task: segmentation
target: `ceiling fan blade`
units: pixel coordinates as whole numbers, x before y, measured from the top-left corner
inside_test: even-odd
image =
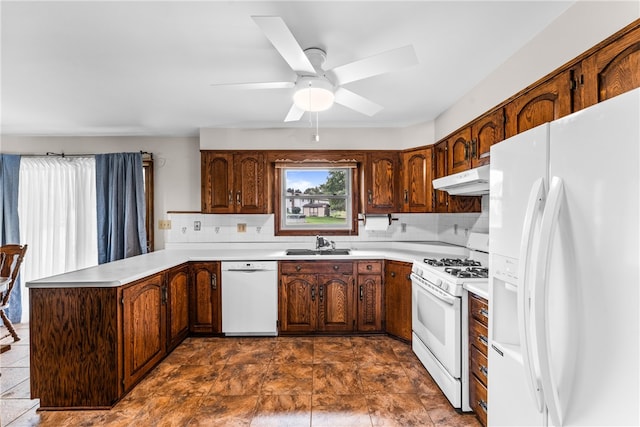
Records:
[[[418,64],[418,62],[413,45],[408,45],[403,47],[391,50],[360,60],[351,63],[336,67],[331,70],[334,74],[337,80],[337,84],[340,85],[378,75],[397,70]]]
[[[281,17],[275,16],[252,16],[253,19],[276,49],[289,65],[296,73],[308,73],[315,75],[316,71],[293,35]]]
[[[268,89],[289,89],[294,87],[296,83],[290,82],[263,82],[261,83],[242,83],[220,84],[212,84],[209,86],[222,88],[226,89],[241,90]]]
[[[335,93],[335,102],[368,116],[373,116],[383,109],[383,107],[355,93],[343,88],[338,88]]]
[[[297,106],[293,104],[286,117],[284,120],[284,122],[296,121],[300,120],[303,115],[305,111],[301,109]]]

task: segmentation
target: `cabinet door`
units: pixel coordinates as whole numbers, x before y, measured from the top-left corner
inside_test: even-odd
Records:
[[[234,212],[233,176],[233,155],[229,153],[222,153],[201,151],[201,208],[204,213],[230,213]]]
[[[316,275],[310,274],[294,274],[290,275],[282,275],[280,281],[279,304],[280,332],[311,332],[315,331],[317,323],[317,286]]]
[[[402,204],[401,202],[403,212],[419,213],[432,212],[432,147],[420,149],[402,153]]]
[[[365,180],[366,198],[363,202],[364,209],[366,213],[391,213],[397,211],[398,186],[397,182],[398,176],[398,157],[397,152],[381,152],[368,154],[365,170]]]
[[[407,341],[411,341],[412,328],[411,295],[411,282],[410,278],[411,268],[411,263],[395,261],[387,261],[385,265],[385,306],[386,332],[397,337]]]
[[[264,175],[264,154],[252,153],[250,154],[236,154],[234,157],[234,188],[235,194],[236,212],[245,213],[266,213]]]
[[[504,130],[505,122],[504,109],[501,108],[484,116],[474,122],[471,127],[471,167],[474,168],[489,163],[490,146],[504,139]]]
[[[354,330],[355,324],[353,301],[353,275],[348,275],[323,274],[318,276],[318,321],[317,330],[325,332],[350,332]]]
[[[383,293],[382,274],[370,275],[359,275],[357,285],[357,304],[358,308],[357,313],[357,327],[359,332],[381,332],[383,329],[382,325],[383,321]]]
[[[636,27],[619,38],[603,47],[582,62],[582,75],[583,83],[581,87],[582,97],[582,104],[577,108],[584,108],[631,90],[640,86],[640,27]]]
[[[167,274],[167,325],[168,339],[167,346],[169,351],[176,347],[189,334],[189,285],[190,281],[189,266],[185,265],[172,269]]]
[[[123,381],[124,391],[128,390],[137,382],[166,355],[166,290],[163,279],[164,275],[160,274],[143,280],[124,289],[122,294],[123,310],[123,349],[124,361],[123,365],[124,371]]]
[[[470,165],[470,154],[471,128],[467,127],[448,138],[448,174],[455,174],[469,169]]]
[[[433,178],[439,178],[447,175],[448,161],[447,162],[448,146],[448,141],[444,140],[434,145],[433,150]],[[437,190],[433,190],[433,200],[434,202],[433,211],[440,213],[448,212],[448,192]]]
[[[553,121],[569,114],[573,111],[572,107],[571,70],[567,70],[549,80],[535,87],[512,101],[505,106],[506,118],[506,124],[505,129],[506,137],[510,137],[547,122]]]
[[[220,288],[220,266],[219,262],[196,262],[191,264],[191,288],[189,293],[190,299],[190,332],[206,334],[220,333],[221,329],[221,311]]]

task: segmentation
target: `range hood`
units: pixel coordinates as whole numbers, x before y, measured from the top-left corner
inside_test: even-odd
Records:
[[[433,188],[437,190],[445,191],[452,195],[458,195],[475,196],[489,194],[489,183],[490,165],[485,165],[476,168],[433,180]]]

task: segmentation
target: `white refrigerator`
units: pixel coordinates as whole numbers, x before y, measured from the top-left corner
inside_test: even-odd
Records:
[[[488,380],[488,423],[492,426],[595,426],[640,425],[640,317],[640,250],[640,88],[515,136],[492,147],[490,177],[490,235],[489,284],[490,300]]]

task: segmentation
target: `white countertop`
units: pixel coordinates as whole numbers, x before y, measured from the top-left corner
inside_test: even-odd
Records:
[[[331,255],[287,256],[284,249],[301,246],[280,243],[234,244],[192,244],[158,251],[50,277],[27,282],[26,286],[32,288],[95,287],[117,287],[152,275],[189,261],[239,261],[322,260],[343,259],[347,260],[370,259],[385,259],[410,262],[428,257],[444,257],[454,255],[463,256],[467,254],[466,248],[441,242],[379,242],[363,244],[358,242],[358,248],[352,246],[350,255],[335,256]]]

